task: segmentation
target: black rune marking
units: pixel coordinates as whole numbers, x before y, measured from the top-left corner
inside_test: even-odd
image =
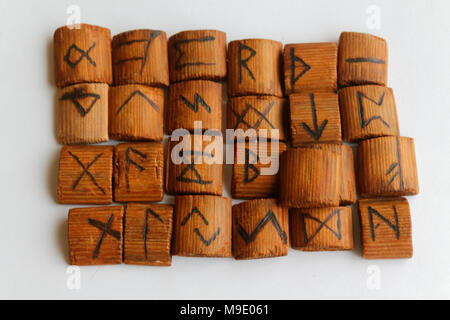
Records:
[[[385,126],[389,128],[390,128],[389,124],[380,116],[379,115],[370,117],[369,119],[365,120],[363,98],[367,99],[368,100],[381,107],[383,105],[385,94],[385,90],[378,101],[377,101],[371,98],[370,98],[362,92],[361,91],[357,91],[358,108],[359,110],[360,122],[361,128],[364,128],[368,126],[372,121],[376,120],[380,120],[383,124]]]
[[[145,222],[143,230],[144,248],[145,257],[147,260],[148,254],[147,242],[149,223],[149,217],[150,215],[153,216],[153,217],[164,225],[165,224],[163,220],[160,215],[159,215],[149,208],[147,208],[145,214]]]
[[[132,45],[132,44],[141,42],[145,44],[144,49],[143,56],[137,56],[124,59],[118,61],[114,63],[116,65],[125,63],[131,61],[141,61],[140,73],[141,75],[146,64],[148,57],[148,52],[151,44],[154,39],[158,37],[161,33],[161,31],[156,30],[151,32],[150,38],[146,39],[139,39],[127,41],[118,44],[116,47],[117,48],[124,46]]]
[[[252,182],[257,178],[260,176],[260,172],[256,166],[252,163],[250,163],[250,155],[252,155],[256,160],[255,164],[258,160],[258,155],[254,153],[254,152],[247,148],[245,148],[245,156],[244,177],[244,184]],[[248,175],[250,170],[254,173],[253,174],[252,176]]]
[[[113,237],[118,240],[122,239],[121,238],[121,232],[117,231],[111,229],[111,225],[115,214],[111,214],[108,218],[106,223],[103,223],[97,220],[88,218],[88,223],[93,226],[101,230],[101,233],[95,248],[92,255],[92,258],[95,259],[97,258],[100,252],[101,245],[103,240],[106,235],[109,235]]]
[[[195,214],[199,216],[205,225],[206,225],[210,224],[206,218],[197,207],[194,207],[183,219],[180,226],[184,226],[191,218]],[[198,228],[194,228],[194,233],[196,233],[200,240],[205,246],[209,246],[217,237],[220,233],[220,228],[218,228],[216,232],[208,239],[206,240],[199,230]]]
[[[295,55],[294,49],[293,46],[290,50],[291,66],[290,65],[291,71],[291,86],[294,86],[295,82],[301,77],[308,71],[312,68],[300,58]],[[302,71],[296,76],[295,75],[295,62],[299,62],[303,67]]]
[[[242,81],[242,68],[245,68],[247,71],[252,80],[255,80],[255,78],[248,66],[247,63],[250,59],[256,55],[256,51],[253,49],[240,42],[238,44],[238,57],[239,77],[239,83],[243,82]],[[246,59],[242,59],[242,50],[246,50],[250,52],[250,54]]]
[[[60,99],[61,100],[69,100],[74,104],[76,108],[79,112],[82,117],[85,117],[100,98],[100,95],[93,93],[87,93],[84,88],[75,88],[73,91],[65,93]],[[82,105],[79,100],[85,99],[86,98],[93,98],[89,106],[85,109]]]
[[[392,175],[387,184],[389,185],[394,181],[397,176],[399,177],[400,190],[404,192],[404,183],[402,169],[401,162],[401,158],[400,143],[398,137],[396,137],[396,144],[397,162],[394,162],[389,168],[386,172],[386,176],[389,176],[397,167],[397,171]]]
[[[86,174],[91,180],[96,187],[104,194],[106,194],[104,190],[97,182],[94,177],[89,171],[88,169],[102,156],[102,153],[99,154],[86,166],[82,163],[78,156],[69,151],[69,154],[73,157],[83,170],[72,186],[72,190],[75,190],[80,181],[83,177]]]
[[[374,215],[378,217],[380,219],[390,228],[395,232],[397,241],[400,237],[400,233],[398,219],[397,211],[395,205],[393,207],[394,215],[394,219],[395,221],[393,225],[387,218],[382,215],[376,210],[370,206],[368,207],[369,219],[371,234],[372,241],[375,241],[375,231],[380,225],[381,224],[374,225],[373,217]]]
[[[96,44],[94,41],[92,45],[87,51],[81,50],[77,45],[73,44],[69,47],[64,57],[64,61],[73,69],[85,58],[96,68],[96,64],[89,55],[92,49],[95,48]],[[81,55],[74,61],[71,60],[71,56],[74,51],[78,52]]]
[[[135,90],[135,91],[130,94],[130,95],[123,103],[118,109],[115,114],[119,114],[122,110],[131,100],[134,96],[138,95],[144,98],[147,103],[156,111],[157,111],[159,114],[160,110],[157,104],[148,97],[143,93],[139,90]]]
[[[134,161],[130,156],[130,152],[138,156],[143,159],[147,159],[147,155],[141,152],[134,148],[130,147],[128,147],[125,152],[125,173],[126,185],[127,191],[130,191],[129,179],[129,175],[130,165],[132,165],[136,167],[139,171],[141,171],[145,170],[145,168]]]
[[[175,66],[175,70],[180,70],[186,67],[191,66],[210,66],[215,65],[215,63],[207,62],[202,62],[198,61],[194,62],[181,63],[181,60],[184,55],[185,52],[181,49],[181,45],[190,43],[195,42],[202,42],[215,41],[215,37],[213,36],[205,36],[207,37],[203,37],[195,39],[189,39],[174,41],[173,46],[178,55],[176,59]]]
[[[318,126],[317,113],[316,107],[314,99],[314,94],[310,92],[310,102],[311,106],[314,129],[313,131],[305,122],[302,122],[302,125],[305,131],[315,140],[319,140],[328,122],[327,118],[321,123],[320,127]]]
[[[184,152],[188,154],[189,154],[189,156],[193,155],[194,157],[193,161],[190,163],[186,165],[186,166],[182,171],[179,176],[176,177],[176,180],[181,182],[201,184],[202,185],[210,184],[213,182],[210,180],[203,180],[200,174],[196,168],[195,165],[197,160],[200,156],[204,156],[208,157],[213,158],[212,154],[200,151],[185,150]],[[192,172],[195,176],[195,180],[187,177],[186,176],[188,172]],[[185,163],[187,162],[183,154],[183,162]]]
[[[350,58],[346,59],[346,62],[349,63],[361,63],[365,62],[379,64],[385,64],[385,62],[384,60],[370,57],[366,58],[362,57],[359,57],[355,58]]]
[[[208,113],[211,113],[211,109],[210,107],[201,96],[197,93],[195,93],[194,98],[194,103],[192,104],[188,99],[181,95],[180,94],[180,98],[186,106],[192,110],[197,113],[198,111],[198,107],[199,103],[203,106]]]
[[[269,209],[266,214],[257,224],[254,230],[249,234],[245,231],[243,227],[237,222],[237,231],[246,243],[249,244],[254,241],[256,237],[259,233],[264,227],[267,223],[272,222],[274,227],[281,239],[284,244],[287,244],[287,235],[285,231],[283,231],[275,215],[271,209]]]
[[[246,104],[246,108],[244,110],[241,114],[239,114],[234,110],[232,110],[237,119],[234,129],[236,130],[239,126],[241,123],[247,127],[248,128],[255,129],[259,128],[260,124],[264,121],[272,128],[276,128],[272,124],[267,117],[275,103],[273,100],[269,105],[264,111],[262,114],[258,109],[249,104]],[[247,114],[249,111],[253,111],[257,114],[259,118],[258,119],[253,125],[249,124],[245,119]]]
[[[324,228],[330,231],[338,240],[342,240],[341,224],[341,220],[340,209],[336,209],[331,212],[323,222],[321,220],[308,214],[300,214],[300,219],[301,217],[305,246],[310,241]],[[309,237],[306,228],[305,219],[310,219],[320,224],[313,233]],[[328,226],[328,222],[335,216],[337,216],[336,229],[338,230],[335,230]]]

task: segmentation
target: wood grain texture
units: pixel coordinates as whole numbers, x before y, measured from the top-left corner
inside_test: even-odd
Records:
[[[123,206],[103,206],[101,207],[96,207],[74,208],[69,210],[68,219],[68,233],[70,260],[70,265],[94,265],[117,264],[122,263],[123,221]]]
[[[115,146],[114,167],[114,198],[116,202],[122,202],[145,201],[155,202],[163,200],[164,150],[162,143],[158,142],[150,142],[146,143],[128,143],[120,144]]]
[[[282,44],[276,41],[264,39],[246,39],[242,40],[233,41],[228,44],[228,83],[228,96],[263,95],[271,95],[281,97],[283,96],[282,84]]]
[[[194,133],[194,121],[201,121],[202,130],[213,130],[222,131],[222,84],[217,82],[201,80],[194,80],[192,81],[185,81],[173,84],[169,87],[166,120],[166,130],[167,134],[171,134],[175,129],[182,128]]]
[[[412,229],[409,205],[406,198],[396,198],[384,199],[380,198],[378,199],[367,199],[359,200],[358,203],[360,217],[361,233],[361,238],[363,250],[363,257],[367,259],[409,258],[413,256]]]
[[[223,145],[222,140],[215,136],[211,136],[211,142],[203,140],[201,136],[196,136],[200,138],[198,145],[195,141],[195,135],[182,136],[179,141],[168,140],[166,162],[166,192],[173,195],[188,194],[201,194],[222,195],[222,180]],[[171,158],[172,152],[174,152],[174,156],[179,157],[182,151],[179,164],[174,163]],[[220,141],[217,145],[217,149],[209,148],[210,145],[214,146],[216,141]],[[178,147],[184,146],[184,152],[180,148]]]
[[[190,30],[180,32],[170,37],[168,46],[169,56],[170,82],[175,82],[187,80],[208,80],[219,81],[225,79],[227,70],[226,67],[226,33],[218,30]]]
[[[354,246],[353,232],[352,213],[351,207],[333,207],[329,208],[301,209],[293,209],[290,215],[290,235],[292,248],[304,251],[325,251],[348,250],[352,250]]]
[[[339,99],[342,119],[343,135],[345,141],[357,141],[374,137],[385,136],[397,136],[400,134],[396,106],[392,88],[374,85],[365,85],[363,86],[356,86],[344,88],[339,91]]]
[[[108,85],[103,83],[86,83],[69,86],[58,90],[58,111],[58,129],[57,138],[59,143],[64,144],[86,144],[103,142],[108,141]]]
[[[124,32],[114,36],[111,43],[112,49],[112,65],[114,81],[115,85],[132,84],[138,84],[161,87],[169,85],[168,55],[166,32],[158,30],[141,29]]]
[[[288,104],[286,99],[273,96],[243,96],[228,99],[227,114],[227,128],[236,130],[241,129],[245,132],[254,129],[257,137],[265,137],[269,139],[278,139],[283,141],[287,140],[287,120]],[[272,136],[272,130],[278,130],[278,137]]]
[[[171,266],[171,245],[173,212],[173,206],[158,204],[147,204],[131,203],[126,206],[124,233],[124,260],[125,264],[147,265],[158,266]]]
[[[287,150],[281,155],[280,166],[280,184],[279,201],[282,206],[298,208],[330,207],[339,206],[339,201],[341,178],[342,157],[341,153],[329,150],[321,150],[313,148],[300,148]]]
[[[315,43],[287,44],[284,48],[284,81],[286,94],[308,92],[319,92],[323,91],[330,92],[336,92],[337,88],[337,44],[333,42]]]
[[[173,254],[183,256],[214,257],[231,257],[232,253],[232,227],[231,198],[223,198],[219,196],[199,195],[194,196],[188,195],[186,196],[178,196],[175,198],[174,215],[174,233],[172,245]]]
[[[386,41],[382,38],[369,34],[353,32],[342,32],[339,39],[338,66],[338,82],[341,87],[366,84],[377,84],[383,86],[387,86],[388,66],[388,49]]]
[[[287,147],[285,143],[279,141],[276,150],[272,154],[273,142],[269,141],[266,143],[259,142],[253,146],[248,142],[235,145],[235,155],[233,167],[231,189],[231,193],[233,198],[249,199],[254,198],[260,198],[277,197],[279,188],[278,181],[278,169],[274,175],[262,175],[261,169],[270,167],[279,168],[274,162],[279,160],[280,154],[285,151]],[[266,150],[267,161],[261,154],[261,150]],[[269,162],[270,158],[274,160]]]
[[[413,138],[403,137],[382,137],[362,141],[358,146],[357,159],[358,181],[359,192],[362,197],[401,196],[418,194],[419,190],[414,142]]]
[[[64,146],[61,150],[59,163],[58,180],[58,202],[62,204],[108,204],[112,203],[112,187],[113,165],[113,146]]]
[[[289,97],[290,102],[289,113],[290,124],[292,145],[296,147],[306,144],[313,143],[338,143],[342,142],[341,129],[341,121],[339,107],[338,94],[331,92],[317,92],[313,93],[301,93],[291,94]]]
[[[71,29],[67,26],[62,26],[55,31],[53,39],[55,68],[55,77],[57,87],[63,87],[72,84],[88,82],[97,82],[111,84],[112,80],[111,38],[110,30],[102,27],[86,24],[80,24],[78,29],[76,28]]]
[[[288,209],[277,205],[276,199],[256,199],[240,203],[233,206],[233,255],[235,259],[252,259],[273,257],[284,256],[288,254],[289,246],[289,216]]]
[[[123,85],[110,88],[109,95],[109,133],[111,138],[116,140],[135,141],[144,141],[148,140],[157,141],[162,141],[164,132],[163,130],[164,108],[164,93],[163,89],[135,84],[133,85]]]

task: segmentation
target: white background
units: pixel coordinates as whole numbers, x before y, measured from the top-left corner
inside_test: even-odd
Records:
[[[2,139],[0,155],[0,298],[169,298],[285,298],[450,298],[450,208],[449,204],[450,110],[450,1],[261,1],[59,1],[2,1],[0,5],[0,135]],[[230,259],[186,258],[174,257],[172,267],[166,268],[119,265],[81,268],[81,289],[69,290],[66,285],[68,268],[66,224],[68,206],[59,205],[55,202],[58,155],[60,148],[55,139],[55,92],[52,57],[52,40],[54,29],[65,24],[68,17],[66,11],[69,4],[78,4],[81,10],[81,21],[110,28],[113,35],[128,30],[139,28],[163,29],[169,36],[181,30],[211,28],[226,31],[228,41],[251,37],[262,37],[289,43],[337,41],[341,31],[371,32],[387,39],[389,47],[389,85],[394,89],[400,121],[401,134],[415,138],[421,193],[410,199],[413,223],[414,258],[409,260],[391,260],[369,261],[362,259],[358,232],[355,251],[307,253],[291,250],[287,257],[252,261],[237,261]],[[371,4],[380,8],[381,22],[380,29],[369,29],[367,22],[369,16],[366,11]],[[367,286],[371,264],[380,270],[381,287],[377,290]],[[226,175],[224,195],[229,195],[230,176]]]

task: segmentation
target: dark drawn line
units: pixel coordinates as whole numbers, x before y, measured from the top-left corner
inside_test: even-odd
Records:
[[[358,108],[359,112],[360,122],[361,128],[364,128],[369,125],[372,121],[376,120],[380,120],[386,127],[390,128],[390,125],[380,116],[379,115],[370,117],[369,119],[365,120],[364,111],[364,106],[362,98],[366,98],[368,100],[381,107],[384,101],[385,94],[385,90],[382,95],[379,100],[380,101],[375,101],[375,100],[369,97],[362,92],[361,91],[357,91]]]
[[[149,221],[149,215],[153,216],[155,218],[163,224],[165,224],[163,220],[160,215],[159,215],[149,208],[147,208],[145,214],[145,222],[143,230],[144,246],[145,259],[147,259],[148,255],[147,242],[148,233]]]
[[[302,225],[305,245],[309,243],[323,228],[325,228],[335,235],[338,240],[342,240],[341,224],[341,220],[340,209],[336,209],[331,212],[323,222],[321,220],[308,214],[300,214],[300,215],[302,221]],[[309,238],[307,233],[305,219],[309,219],[318,222],[319,226],[315,230],[313,234]],[[327,225],[328,221],[332,219],[337,214],[337,232]]]
[[[375,229],[377,229],[378,228],[380,224],[374,225],[373,219],[373,215],[375,215],[381,219],[386,225],[394,231],[395,231],[397,240],[400,238],[400,233],[398,221],[398,216],[397,211],[395,205],[393,207],[395,224],[393,224],[376,210],[370,206],[368,207],[369,219],[371,234],[372,241],[375,241],[376,237],[375,236]]]
[[[267,122],[267,123],[270,127],[274,129],[275,128],[272,123],[271,123],[267,117],[273,107],[276,101],[272,101],[268,106],[262,113],[257,109],[251,105],[246,103],[246,107],[241,114],[239,114],[234,110],[232,110],[237,119],[234,129],[236,130],[241,123],[245,125],[248,128],[254,129],[258,129],[262,122],[263,121]],[[250,125],[246,120],[245,122],[245,118],[247,114],[251,109],[253,111],[259,116],[257,121],[252,125]]]
[[[134,161],[130,156],[130,151],[135,154],[139,156],[143,159],[147,159],[147,155],[143,153],[132,147],[128,147],[125,152],[125,175],[126,185],[127,191],[130,191],[129,176],[130,165],[132,165],[136,167],[139,171],[141,171],[145,170],[145,168]]]
[[[105,236],[108,234],[120,241],[121,237],[121,233],[119,231],[111,230],[111,226],[114,215],[115,214],[111,214],[108,218],[106,223],[103,223],[97,220],[88,218],[88,223],[102,231],[101,232],[101,233],[92,255],[93,259],[96,259],[99,255],[102,242]]]
[[[239,234],[247,244],[249,244],[254,241],[256,237],[262,229],[268,222],[272,222],[272,224],[276,230],[284,244],[288,243],[287,242],[287,235],[285,231],[283,231],[275,215],[271,209],[269,209],[266,214],[257,224],[253,231],[249,235],[239,223],[237,225],[237,230]]]
[[[397,163],[393,163],[390,167],[386,173],[386,175],[389,175],[392,171],[393,170],[397,167],[398,163],[396,162]]]
[[[194,101],[193,105],[188,99],[181,95],[180,94],[180,99],[183,101],[186,106],[192,110],[197,113],[198,111],[198,104],[200,103],[205,109],[208,113],[211,113],[211,109],[210,107],[201,96],[197,93],[195,93],[194,96]]]
[[[76,108],[79,112],[82,117],[85,117],[89,112],[97,101],[100,99],[100,95],[93,93],[88,93],[82,88],[75,88],[73,91],[65,93],[60,99],[61,100],[69,100],[74,104]],[[90,97],[94,98],[93,100],[87,109],[86,109],[82,106],[78,100],[82,99]]]
[[[350,58],[346,59],[346,62],[351,63],[359,63],[368,62],[378,64],[385,64],[385,62],[384,60],[370,57],[367,58],[363,57],[359,57],[355,58]]]
[[[314,98],[314,94],[310,92],[310,102],[311,106],[314,129],[313,131],[305,122],[302,122],[302,126],[307,133],[315,140],[319,140],[328,122],[328,119],[326,119],[321,123],[320,127],[318,126],[317,119],[317,112],[315,103]]]
[[[201,156],[207,156],[212,158],[213,156],[212,154],[201,151],[184,150],[184,154],[182,150],[180,150],[180,156],[185,160],[187,159],[183,156],[188,152],[190,156],[194,155],[194,159],[193,159],[192,163],[187,164],[185,168],[183,168],[183,169],[179,176],[176,177],[176,180],[181,182],[190,183],[194,183],[202,185],[211,184],[213,180],[203,180],[203,179],[195,166],[196,162],[197,159]],[[190,171],[192,171],[196,178],[197,179],[191,179],[184,176]],[[187,161],[182,161],[186,164]]]
[[[183,219],[181,223],[181,226],[184,226],[191,217],[195,214],[197,214],[203,221],[205,225],[208,225],[209,223],[205,216],[203,215],[199,209],[195,206]]]
[[[84,175],[85,174],[89,177],[96,187],[104,194],[106,194],[104,190],[97,182],[94,177],[88,170],[102,155],[102,153],[98,154],[87,166],[84,166],[84,165],[81,161],[76,155],[69,151],[69,153],[77,162],[83,170],[83,171],[76,180],[72,186],[72,190],[75,190],[78,184]]]
[[[260,176],[260,172],[256,166],[254,164],[250,163],[250,154],[256,158],[255,164],[258,160],[258,155],[249,149],[245,148],[245,156],[244,177],[244,184],[252,182],[257,178]],[[253,176],[249,178],[249,169],[253,171]]]
[[[293,47],[290,49],[291,67],[290,65],[291,71],[291,86],[294,86],[295,82],[301,77],[308,71],[312,68],[300,58],[296,56],[294,52],[294,48]],[[301,73],[299,73],[296,77],[295,74],[295,63],[296,61],[301,63],[302,64],[304,68]]]
[[[145,99],[157,112],[160,112],[160,110],[157,104],[155,103],[143,93],[139,90],[135,90],[135,91],[131,93],[131,94],[123,103],[118,109],[115,114],[119,114],[122,110],[130,101],[135,95],[139,95]]]
[[[247,71],[252,80],[256,80],[253,74],[247,64],[247,63],[250,59],[256,55],[256,51],[250,47],[239,42],[238,45],[238,54],[239,80],[239,85],[242,81],[242,68],[244,67]],[[247,50],[250,52],[250,56],[245,59],[242,59],[242,50]]]
[[[211,66],[216,64],[214,63],[207,63],[198,61],[196,62],[180,63],[181,59],[184,55],[185,52],[181,49],[180,45],[188,43],[197,42],[202,42],[215,41],[215,37],[213,36],[206,36],[201,38],[193,39],[187,39],[175,41],[173,44],[173,46],[176,51],[178,55],[176,59],[175,66],[175,70],[180,70],[188,66]]]
[[[64,57],[64,61],[73,69],[85,58],[96,68],[96,64],[89,55],[92,49],[96,47],[96,42],[93,42],[92,46],[86,51],[83,50],[73,43],[68,49],[65,56]],[[71,61],[70,58],[72,51],[73,50],[78,51],[81,55],[75,62]]]
[[[397,176],[399,177],[400,191],[404,191],[404,182],[402,169],[401,162],[401,158],[400,143],[398,137],[396,137],[396,146],[397,162],[394,162],[389,168],[386,172],[385,175],[387,176],[392,173],[395,168],[397,168],[397,173],[396,171],[394,175],[392,175],[387,184],[389,185],[394,181]]]
[[[198,228],[195,228],[194,231],[197,235],[200,238],[201,242],[205,244],[205,246],[209,246],[217,237],[220,233],[220,228],[218,228],[216,232],[207,240],[206,240],[200,232]]]

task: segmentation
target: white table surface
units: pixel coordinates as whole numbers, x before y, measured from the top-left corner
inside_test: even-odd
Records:
[[[0,298],[52,298],[75,299],[88,298],[183,299],[206,298],[270,298],[281,299],[316,298],[450,298],[450,207],[449,203],[450,111],[450,18],[450,1],[261,1],[74,1],[17,1],[0,1],[0,40],[0,134],[2,138],[0,164],[1,219],[0,224]],[[358,232],[356,236],[356,248],[353,252],[309,253],[291,250],[287,257],[252,261],[236,261],[232,259],[218,259],[174,257],[171,268],[146,267],[125,265],[81,267],[81,288],[71,291],[66,284],[68,276],[66,221],[69,206],[56,204],[56,178],[59,147],[55,139],[55,92],[52,57],[52,38],[54,30],[65,23],[68,17],[66,10],[70,4],[77,4],[81,10],[81,21],[110,28],[113,35],[128,30],[139,28],[163,29],[169,36],[181,30],[212,28],[226,31],[228,41],[252,37],[275,39],[284,43],[337,41],[341,31],[369,32],[386,38],[389,45],[389,85],[394,89],[400,121],[401,134],[415,138],[421,195],[409,197],[413,223],[414,258],[407,260],[385,260],[369,261],[362,259]],[[224,195],[229,195],[230,171],[228,167],[225,171]],[[378,27],[370,17],[378,11],[380,19]],[[374,278],[380,280],[375,288],[369,285]]]

